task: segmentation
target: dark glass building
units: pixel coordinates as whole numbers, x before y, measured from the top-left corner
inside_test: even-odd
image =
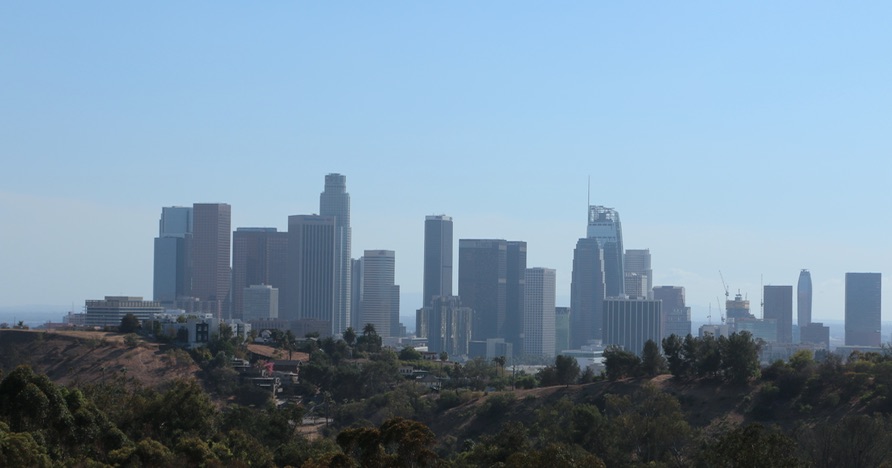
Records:
[[[783,344],[792,343],[792,286],[773,286],[769,285],[764,287],[763,291],[764,295],[764,320],[776,319],[777,323],[777,342]]]
[[[153,299],[165,305],[170,306],[179,298],[192,296],[192,266],[191,249],[193,234],[193,207],[164,207],[159,222],[159,235],[154,241]]]
[[[244,310],[244,289],[254,285],[267,285],[277,288],[282,288],[285,283],[287,260],[288,232],[277,232],[276,228],[262,228],[238,228],[233,234],[232,280],[233,284],[232,295],[232,318],[241,318]]]
[[[877,347],[881,346],[881,273],[846,273],[845,280],[845,346],[866,346]]]
[[[618,212],[614,209],[595,205],[589,206],[587,233],[588,238],[596,239],[603,252],[605,292],[606,297],[619,297],[624,295],[625,272],[624,267],[624,255],[621,224]]]
[[[443,215],[432,215],[425,218],[424,243],[423,300],[422,308],[430,305],[433,298],[440,296],[452,296],[453,264],[453,223],[451,217]]]
[[[594,238],[583,238],[578,240],[574,253],[571,284],[570,347],[576,349],[587,344],[590,340],[602,340],[603,303],[605,296],[604,261],[603,251],[598,240]]]
[[[661,347],[662,334],[661,301],[625,298],[606,298],[604,302],[603,328],[604,332],[604,346],[617,345],[628,351],[641,356],[646,340],[652,340]]]
[[[460,239],[459,244],[459,293],[463,305],[474,310],[473,340],[478,341],[493,338],[503,338],[512,343],[517,343],[520,333],[523,329],[523,315],[524,273],[526,269],[526,243],[489,239]]]

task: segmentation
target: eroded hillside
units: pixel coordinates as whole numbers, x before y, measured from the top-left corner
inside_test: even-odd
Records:
[[[104,332],[14,330],[0,330],[0,369],[7,373],[20,364],[30,365],[36,372],[45,374],[56,383],[67,385],[99,382],[119,378],[123,376],[150,387],[157,387],[172,379],[196,376],[200,369],[186,352],[173,347],[139,340],[135,346],[125,344],[124,335]]]

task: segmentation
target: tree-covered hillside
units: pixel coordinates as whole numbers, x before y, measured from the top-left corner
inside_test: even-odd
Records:
[[[7,372],[0,381],[0,466],[545,466],[882,466],[892,464],[892,355],[883,353],[855,354],[845,362],[830,354],[816,357],[805,351],[762,368],[752,366],[753,341],[746,334],[718,340],[681,339],[644,350],[641,358],[613,348],[608,353],[608,370],[604,377],[581,372],[575,362],[562,357],[536,375],[516,375],[500,360],[475,360],[461,366],[444,359],[426,362],[418,352],[383,350],[371,331],[353,340],[280,340],[284,351],[303,350],[311,357],[301,368],[300,383],[284,391],[276,401],[261,392],[246,396],[228,353],[244,355],[235,342],[183,354],[201,369],[200,380],[176,377],[157,387],[149,387],[123,373],[103,380],[62,385],[24,365]]]

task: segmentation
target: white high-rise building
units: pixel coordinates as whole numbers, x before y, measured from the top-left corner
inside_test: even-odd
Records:
[[[399,304],[398,287],[395,283],[395,252],[390,250],[365,250],[362,259],[362,273],[363,282],[359,308],[360,318],[360,332],[366,324],[373,324],[377,334],[383,338],[393,337],[397,328]]]
[[[279,290],[269,285],[252,285],[243,289],[243,299],[242,320],[247,321],[252,320],[263,319],[278,318],[279,300]]]
[[[555,339],[556,273],[554,269],[542,268],[527,268],[525,274],[523,335],[524,355],[549,356],[553,355],[555,348]]]
[[[344,332],[346,328],[352,325],[351,312],[352,290],[351,286],[352,276],[351,272],[352,266],[351,252],[352,246],[352,237],[350,221],[350,196],[346,189],[346,176],[335,173],[325,175],[325,183],[324,190],[320,195],[320,216],[334,217],[335,221],[335,309],[332,319],[332,333],[336,335]]]

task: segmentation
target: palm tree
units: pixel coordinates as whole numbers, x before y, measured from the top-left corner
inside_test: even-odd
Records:
[[[503,377],[504,369],[504,367],[507,361],[505,356],[497,356],[492,359],[492,360],[499,368],[500,372],[500,376]]]
[[[344,341],[349,345],[352,346],[355,342],[356,338],[356,334],[355,330],[351,327],[348,327],[344,332],[343,337]]]
[[[295,347],[296,342],[296,338],[290,329],[285,332],[283,339],[284,345],[288,352],[288,359],[292,361],[292,353]]]

